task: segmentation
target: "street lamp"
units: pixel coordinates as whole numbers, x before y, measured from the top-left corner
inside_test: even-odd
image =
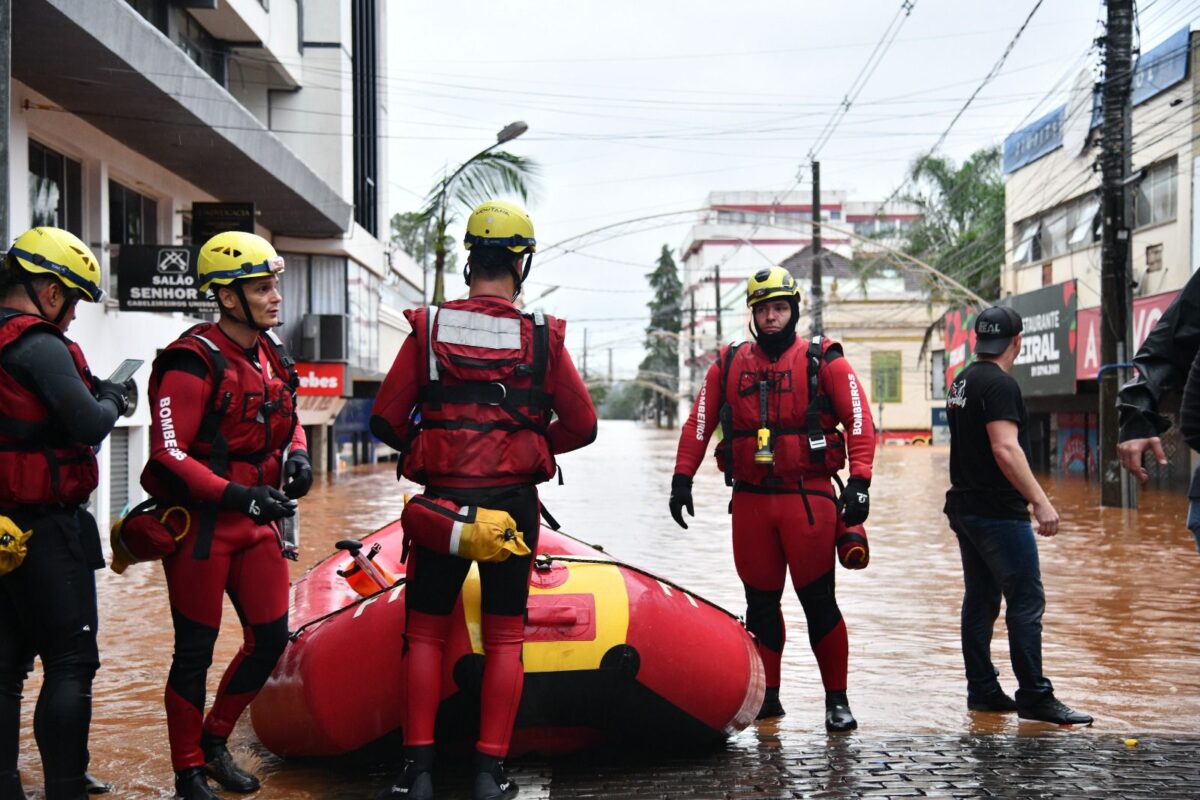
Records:
[[[514,121],[506,126],[497,133],[495,142],[466,160],[452,173],[442,180],[441,188],[437,198],[438,212],[435,253],[435,281],[432,300],[434,304],[444,303],[444,268],[446,256],[446,248],[445,237],[447,224],[448,191],[457,177],[471,164],[495,148],[520,136],[528,130],[528,125],[522,121]]]

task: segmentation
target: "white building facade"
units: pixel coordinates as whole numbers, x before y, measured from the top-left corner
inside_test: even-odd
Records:
[[[301,405],[315,465],[326,468],[334,449],[333,421],[346,402],[372,391],[390,360],[378,323],[384,291],[419,303],[419,271],[387,253],[385,107],[378,92],[386,74],[383,0],[228,0],[186,3],[163,0],[23,0],[12,4],[11,114],[8,123],[8,241],[32,225],[56,225],[78,234],[102,262],[108,299],[99,304],[82,304],[69,335],[81,344],[96,374],[105,375],[125,357],[147,361],[136,377],[144,400],[151,362],[159,350],[203,317],[184,313],[122,310],[119,303],[122,248],[199,245],[191,240],[193,202],[254,204],[254,231],[271,241],[288,262],[282,279],[284,324],[279,332],[297,359],[312,365],[302,371],[302,386],[332,383],[303,379],[325,369],[341,382],[323,398],[302,387]],[[134,417],[122,420],[100,452],[101,482],[92,504],[102,528],[126,506],[144,499],[138,479],[148,453],[150,411],[143,402]]]
[[[883,427],[895,441],[929,442],[933,399],[928,383],[929,369],[921,366],[925,332],[944,309],[929,302],[928,288],[910,271],[891,264],[861,276],[851,262],[869,260],[887,246],[899,245],[898,238],[919,218],[917,207],[905,202],[851,201],[843,191],[825,191],[821,199],[824,313],[825,334],[842,342],[846,353],[870,394],[873,413],[882,417]],[[765,267],[783,265],[801,284],[802,300],[798,335],[808,335],[811,276],[813,204],[809,192],[745,192],[711,192],[706,205],[710,210],[692,227],[681,248],[684,317],[680,351],[681,419],[685,416],[720,345],[750,338],[745,295],[746,279]]]

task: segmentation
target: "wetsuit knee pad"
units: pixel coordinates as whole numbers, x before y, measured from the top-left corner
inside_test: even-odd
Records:
[[[815,643],[820,641],[841,622],[842,618],[836,599],[834,588],[834,574],[832,570],[807,585],[796,590],[807,620],[810,640]]]
[[[746,626],[762,645],[775,652],[781,652],[784,642],[784,627],[781,610],[782,589],[774,591],[764,591],[744,584],[747,603]]]
[[[253,645],[236,671],[231,677],[227,690],[228,695],[257,691],[265,684],[287,644],[288,639],[287,614],[271,622],[250,626],[253,633]]]

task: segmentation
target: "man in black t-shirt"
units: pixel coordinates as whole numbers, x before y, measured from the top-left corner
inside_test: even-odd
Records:
[[[951,483],[944,510],[958,539],[963,566],[965,588],[961,614],[961,637],[968,684],[968,708],[976,711],[1017,712],[1022,719],[1068,724],[1091,725],[1092,717],[1071,709],[1055,698],[1052,685],[1042,672],[1041,624],[1045,603],[1037,547],[1027,505],[1032,504],[1038,535],[1053,536],[1058,532],[1059,516],[1032,473],[1028,459],[1027,417],[1019,386],[1009,373],[1021,349],[1021,317],[1009,307],[993,307],[980,312],[975,323],[977,360],[965,368],[952,383],[946,402],[951,439],[950,460]],[[1012,666],[1019,685],[1015,701],[1002,690],[990,654],[990,644],[1003,595]]]

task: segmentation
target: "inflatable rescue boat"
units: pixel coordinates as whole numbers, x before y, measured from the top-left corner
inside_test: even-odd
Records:
[[[749,725],[759,709],[764,695],[764,672],[752,640],[739,620],[720,608],[667,581],[608,557],[602,550],[544,527],[540,533],[530,592],[523,653],[525,682],[509,754],[561,754],[608,743],[636,743],[685,748],[712,744]],[[251,706],[252,724],[262,744],[280,756],[340,756],[362,748],[403,727],[402,638],[405,623],[401,528],[398,521],[366,537],[356,555],[359,565],[372,550],[371,571],[386,587],[364,597],[349,584],[355,580],[361,592],[376,589],[345,550],[321,562],[295,583],[290,613],[291,639],[270,680]],[[482,663],[478,570],[473,566],[454,612],[453,628],[447,646],[437,727],[438,742],[470,744],[477,732]]]

